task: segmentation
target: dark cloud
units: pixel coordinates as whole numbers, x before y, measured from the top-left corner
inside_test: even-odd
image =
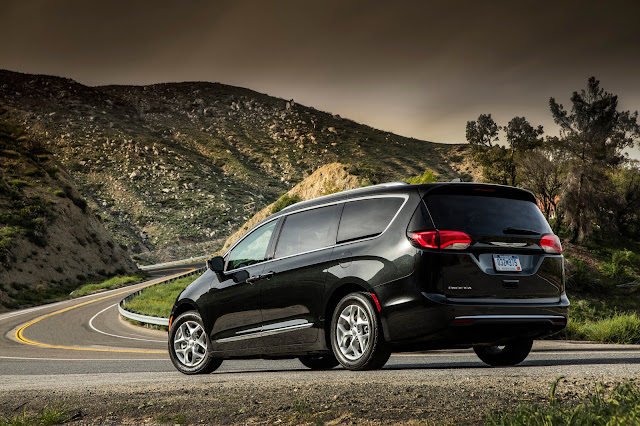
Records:
[[[220,81],[288,98],[397,133],[434,141],[463,142],[465,122],[489,111],[503,124],[516,115],[523,115],[552,132],[556,130],[548,112],[548,100],[552,95],[567,104],[571,93],[584,87],[589,76],[596,75],[605,89],[619,95],[623,109],[640,109],[640,88],[636,77],[640,62],[640,35],[636,23],[640,8],[635,1],[586,2],[582,1],[456,1],[436,2],[329,1],[317,2],[283,1],[174,2],[160,1],[97,2],[77,1],[5,1],[0,22],[0,67],[13,70],[67,76],[86,84],[144,84],[158,82],[195,80]]]

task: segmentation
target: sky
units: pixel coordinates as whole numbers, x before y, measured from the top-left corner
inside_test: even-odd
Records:
[[[619,110],[640,110],[640,31],[637,23],[640,10],[640,1],[542,1],[400,1],[295,0],[227,1],[56,1],[4,0],[0,20],[0,68],[29,73],[65,76],[87,85],[120,84],[143,84],[185,81],[211,81],[239,86],[287,99],[398,134],[436,142],[457,143],[465,142],[465,124],[482,113],[490,113],[501,126],[515,116],[525,116],[533,125],[543,125],[547,134],[558,134],[548,109],[550,96],[569,108],[571,94],[584,88],[590,75],[599,79],[602,88],[619,96]]]

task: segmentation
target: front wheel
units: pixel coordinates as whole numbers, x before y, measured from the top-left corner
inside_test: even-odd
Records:
[[[337,360],[346,368],[352,370],[370,370],[382,368],[390,356],[390,351],[384,339],[379,317],[368,294],[359,292],[347,295],[337,305],[332,316],[331,327],[331,346]]]
[[[185,374],[204,374],[209,373],[217,369],[222,364],[222,359],[213,358],[209,352],[210,344],[201,317],[197,311],[189,311],[180,315],[173,321],[171,329],[169,333],[169,352],[171,360],[176,368],[181,372]]]
[[[477,346],[473,348],[477,356],[485,363],[492,366],[512,366],[518,364],[526,359],[532,349],[533,340],[528,339],[526,340],[520,340],[508,343],[502,346]]]

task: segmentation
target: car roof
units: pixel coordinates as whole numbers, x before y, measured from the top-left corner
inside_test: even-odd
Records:
[[[382,195],[405,195],[411,192],[418,192],[422,198],[428,194],[461,194],[468,193],[489,196],[495,195],[536,202],[535,196],[530,191],[518,188],[503,185],[469,182],[442,182],[423,184],[409,184],[405,182],[390,182],[386,183],[353,189],[323,196],[299,202],[286,207],[280,211],[269,216],[252,227],[244,235],[249,233],[263,224],[282,216],[317,206],[334,203],[351,199]],[[495,193],[471,193],[477,189],[485,189]]]

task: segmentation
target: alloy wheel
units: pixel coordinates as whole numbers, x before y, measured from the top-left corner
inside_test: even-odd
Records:
[[[336,326],[336,335],[337,344],[343,356],[351,361],[355,361],[361,358],[369,346],[369,341],[371,325],[370,320],[363,308],[355,304],[351,304],[344,308],[339,317]]]
[[[184,321],[174,335],[173,345],[176,356],[181,363],[187,367],[194,367],[201,363],[205,358],[207,353],[207,348],[206,335],[201,325],[194,321]]]

